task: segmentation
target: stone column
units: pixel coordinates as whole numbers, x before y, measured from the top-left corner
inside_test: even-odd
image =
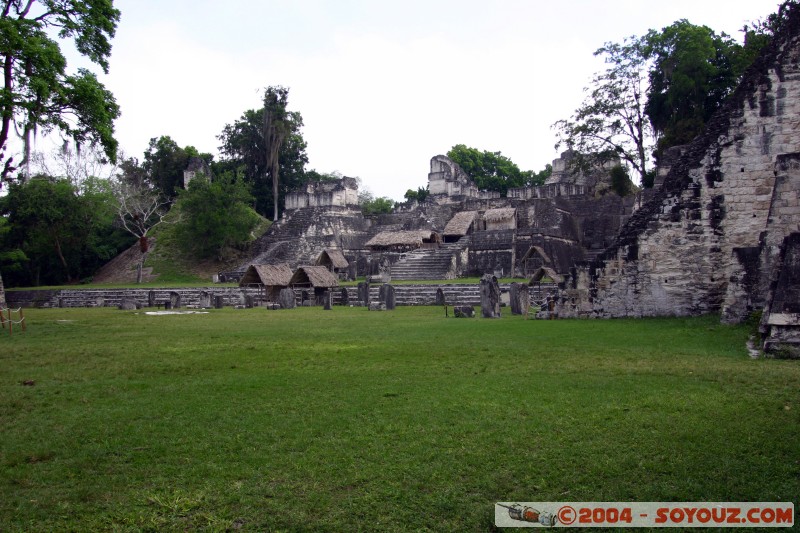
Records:
[[[293,289],[289,288],[285,288],[280,291],[279,295],[278,302],[283,309],[291,309],[295,307],[295,294]]]
[[[500,318],[500,289],[496,277],[486,273],[481,279],[481,304],[482,316],[485,318]]]
[[[380,302],[384,304],[387,310],[395,310],[395,291],[394,287],[389,284],[385,284],[380,287],[379,298]]]

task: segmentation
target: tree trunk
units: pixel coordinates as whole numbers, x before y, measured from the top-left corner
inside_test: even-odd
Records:
[[[142,252],[140,260],[137,266],[137,273],[136,284],[140,284],[142,283],[143,273],[143,265],[147,256],[147,252]]]

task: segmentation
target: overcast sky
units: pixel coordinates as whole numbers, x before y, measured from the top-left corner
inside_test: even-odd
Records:
[[[246,1],[234,0],[116,0],[122,16],[114,42],[109,75],[100,77],[116,97],[123,113],[116,125],[117,137],[126,155],[141,158],[150,138],[168,134],[181,146],[191,145],[202,151],[217,153],[219,132],[246,110],[260,107],[260,89],[272,84],[289,87],[289,109],[303,114],[303,135],[308,144],[309,168],[359,177],[374,194],[400,200],[407,189],[426,185],[430,158],[460,143],[483,150],[500,151],[526,170],[540,170],[557,156],[551,123],[569,116],[583,99],[583,90],[592,74],[604,67],[592,54],[603,43],[661,28],[681,18],[741,38],[741,26],[776,10],[777,0],[496,0],[406,0],[400,1],[318,0]]]

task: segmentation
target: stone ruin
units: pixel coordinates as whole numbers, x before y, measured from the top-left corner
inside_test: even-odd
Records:
[[[288,195],[283,216],[254,244],[251,258],[241,265],[239,275],[252,264],[288,263],[292,268],[315,263],[323,251],[342,253],[348,264],[346,276],[363,277],[383,282],[414,279],[452,279],[465,276],[479,276],[488,272],[506,276],[529,276],[544,266],[565,275],[574,264],[592,258],[611,243],[616,232],[653,191],[646,191],[622,199],[614,194],[595,195],[595,186],[603,180],[595,179],[591,187],[585,179],[563,172],[559,180],[548,185],[510,190],[509,198],[479,190],[458,165],[444,156],[432,157],[428,186],[431,193],[425,202],[409,201],[388,214],[364,217],[356,204],[357,184],[352,178],[307,185]],[[221,273],[220,279],[237,279],[237,273]],[[555,166],[566,168],[567,163],[556,159]]]
[[[248,264],[286,262],[294,267],[311,263],[323,248],[341,250],[355,276],[386,276],[390,279],[446,279],[490,273],[515,277],[548,276],[560,282],[558,295],[533,295],[548,304],[543,312],[552,317],[626,317],[692,315],[719,312],[727,322],[742,321],[755,311],[766,310],[761,328],[769,349],[798,345],[797,297],[788,289],[797,278],[797,236],[800,226],[800,8],[788,3],[781,8],[787,22],[744,77],[742,84],[709,123],[707,131],[687,146],[670,148],[659,162],[655,187],[623,198],[608,191],[609,165],[581,174],[571,169],[572,153],[566,152],[553,162],[553,174],[543,186],[511,189],[506,197],[478,190],[467,174],[444,155],[432,157],[428,179],[429,196],[424,202],[410,201],[386,215],[363,217],[357,206],[357,184],[347,178],[334,183],[312,184],[288,196],[283,217],[258,241]]]
[[[709,122],[706,132],[684,148],[664,177],[662,187],[624,224],[611,245],[593,260],[572,270],[558,303],[559,316],[587,317],[656,316],[691,315],[720,312],[725,322],[741,322],[756,311],[765,310],[760,330],[767,337],[766,350],[789,355],[798,345],[797,295],[788,289],[799,274],[795,253],[800,225],[800,11],[800,7],[788,3],[781,7],[786,23],[744,76],[743,82]]]

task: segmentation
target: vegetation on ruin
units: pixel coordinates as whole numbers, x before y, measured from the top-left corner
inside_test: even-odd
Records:
[[[369,312],[362,308],[302,308],[290,311],[224,309],[200,315],[154,316],[108,309],[26,310],[28,331],[2,336],[0,395],[0,521],[7,530],[43,531],[148,530],[486,531],[492,529],[496,501],[797,501],[800,496],[800,367],[794,362],[748,358],[745,348],[748,328],[720,325],[718,317],[599,321],[536,321],[506,316],[498,320],[445,318],[440,307],[402,307],[393,312]]]
[[[457,163],[461,168],[473,181],[480,190],[499,192],[505,197],[509,188],[542,185],[552,172],[552,166],[548,164],[545,169],[537,173],[532,171],[523,171],[509,158],[498,152],[483,151],[458,143],[447,152],[447,157]]]
[[[652,158],[671,146],[687,143],[703,131],[706,123],[739,83],[744,72],[768,41],[773,31],[781,23],[776,14],[766,20],[743,28],[744,43],[740,44],[724,33],[718,35],[708,26],[696,26],[684,19],[660,30],[650,30],[645,35],[626,38],[621,43],[607,42],[594,53],[603,57],[608,67],[592,77],[585,99],[570,118],[557,121],[553,126],[558,136],[556,147],[565,147],[577,151],[573,164],[583,171],[596,164],[619,159],[633,170],[642,186],[651,187],[654,179]]]

